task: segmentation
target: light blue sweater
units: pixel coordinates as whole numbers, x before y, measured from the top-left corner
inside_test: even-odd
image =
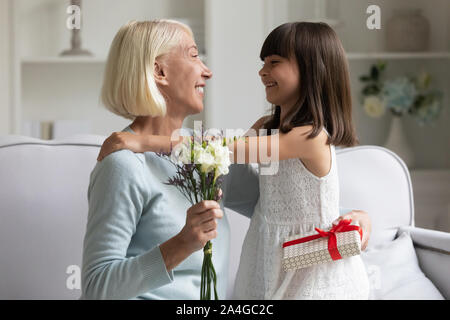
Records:
[[[89,209],[87,226],[83,246],[82,279],[82,299],[199,299],[200,274],[203,258],[202,250],[195,252],[171,271],[167,272],[160,250],[158,246],[179,233],[185,224],[187,210],[191,205],[175,187],[163,184],[174,175],[174,168],[170,163],[151,152],[137,153],[127,150],[121,150],[111,154],[98,163],[91,173],[88,194]],[[223,185],[224,198],[221,204],[250,218],[259,196],[259,186],[258,177],[249,166],[239,165],[232,165]],[[218,294],[221,299],[225,299],[227,288],[227,271],[229,255],[229,227],[226,215],[218,221],[218,237],[213,240],[213,261],[218,277]],[[128,126],[123,131],[133,132]]]

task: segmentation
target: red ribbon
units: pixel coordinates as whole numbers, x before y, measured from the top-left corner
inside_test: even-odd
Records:
[[[329,237],[328,244],[328,250],[332,259],[337,260],[342,259],[337,247],[337,243],[336,234],[338,232],[346,232],[355,230],[359,232],[361,240],[362,240],[362,231],[361,227],[354,225],[349,224],[353,221],[350,219],[344,219],[340,221],[338,225],[334,226],[328,231],[323,231],[322,229],[316,228],[314,229],[319,233],[314,235],[306,237],[293,240],[283,243],[283,248],[297,244],[306,242],[324,237]]]

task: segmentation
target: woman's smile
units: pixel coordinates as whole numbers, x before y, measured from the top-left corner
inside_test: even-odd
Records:
[[[198,95],[199,94],[203,99],[204,95],[204,86],[206,85],[198,85],[194,87],[196,88],[195,89]]]

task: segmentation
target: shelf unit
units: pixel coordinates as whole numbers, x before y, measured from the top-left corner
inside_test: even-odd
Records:
[[[415,155],[416,165],[415,169],[450,169],[450,152],[446,151],[450,137],[450,131],[447,125],[450,121],[450,2],[446,0],[437,0],[432,3],[418,0],[399,0],[395,1],[377,0],[361,0],[357,1],[347,0],[279,0],[271,9],[276,15],[269,20],[273,23],[269,30],[285,21],[302,21],[306,20],[315,13],[315,20],[334,21],[334,28],[342,42],[347,54],[350,71],[353,106],[353,118],[361,144],[378,145],[384,146],[390,127],[392,117],[388,111],[384,117],[377,119],[370,118],[365,112],[361,104],[360,93],[363,84],[358,80],[360,76],[369,72],[370,66],[380,60],[388,62],[385,74],[385,79],[392,79],[402,75],[407,76],[416,75],[423,71],[429,72],[432,77],[432,87],[444,92],[443,107],[440,117],[434,126],[421,127],[410,117],[406,116],[402,120],[411,147]],[[387,52],[386,47],[386,26],[396,10],[402,8],[417,8],[422,11],[422,15],[428,19],[430,27],[429,49],[425,52]],[[366,26],[366,20],[369,15],[365,12],[369,5],[378,5],[381,10],[381,30],[369,30]]]
[[[24,57],[20,60],[22,64],[65,64],[92,63],[105,63],[107,58],[103,57],[64,57],[42,56],[31,56],[29,57]]]
[[[398,52],[400,53],[392,52],[376,52],[372,53],[360,52],[348,52],[347,57],[349,61],[358,60],[416,60],[418,59],[422,60],[431,59],[450,60],[450,52]],[[106,63],[106,57],[63,57],[41,56],[30,57],[24,57],[20,60],[22,64],[60,64],[68,63],[66,64],[89,63]],[[207,59],[206,55],[200,55],[200,59],[206,63]]]
[[[107,0],[87,1],[82,2],[82,14],[81,35],[84,47],[92,52],[94,56],[59,56],[60,52],[70,47],[71,32],[64,26],[68,16],[65,10],[69,2],[56,0],[6,0],[9,6],[11,14],[11,23],[10,28],[12,52],[12,64],[11,77],[13,81],[10,132],[14,134],[32,134],[40,130],[30,132],[29,128],[37,125],[41,122],[65,120],[83,121],[88,119],[92,126],[90,133],[105,135],[129,124],[129,120],[116,116],[100,106],[99,99],[103,73],[111,41],[118,29],[129,20],[150,20],[158,18],[176,19],[191,25],[199,48],[204,50],[204,0],[194,0],[181,4],[176,0],[132,0],[125,2],[117,1],[113,3]],[[187,119],[187,122],[204,119],[203,113]],[[207,59],[204,54],[201,59]]]
[[[374,59],[389,60],[406,60],[411,59],[409,60],[424,59],[435,59],[450,60],[450,51],[448,52],[370,52],[348,52],[347,56],[349,60],[370,60]]]

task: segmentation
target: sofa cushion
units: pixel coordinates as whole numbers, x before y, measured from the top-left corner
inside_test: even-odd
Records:
[[[422,300],[439,300],[444,299],[442,295],[428,278],[424,274],[420,269],[414,247],[411,239],[407,232],[403,232],[400,236],[391,242],[374,247],[362,252],[361,255],[366,267],[369,277],[371,287],[369,299],[384,299],[395,300],[399,299]]]

